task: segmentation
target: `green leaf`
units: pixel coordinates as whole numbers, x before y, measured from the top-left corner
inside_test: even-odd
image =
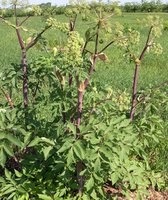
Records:
[[[64,152],[72,147],[73,144],[71,142],[67,141],[63,144],[63,146],[56,152],[60,153]]]
[[[94,187],[94,180],[92,176],[92,174],[90,178],[86,183],[85,186],[88,192],[90,190]]]
[[[2,177],[0,177],[0,183],[5,183],[5,179]]]
[[[16,193],[15,192],[11,193],[8,197],[7,200],[13,200],[14,198],[12,197],[14,197]]]
[[[152,135],[153,140],[157,143],[159,143],[159,139],[154,135]]]
[[[16,192],[16,188],[12,187],[8,189],[4,192],[3,191],[3,195],[6,195],[14,192],[15,190]]]
[[[35,137],[29,144],[28,147],[33,147],[37,145],[40,141],[41,139],[39,137]]]
[[[38,197],[43,200],[54,200],[52,198],[47,195],[43,194],[38,194]]]
[[[12,179],[11,178],[11,172],[9,171],[5,168],[5,175],[8,180]]]
[[[104,154],[104,155],[109,161],[111,159],[112,153],[109,149],[109,148],[103,146],[103,147],[100,148],[99,151]]]
[[[49,156],[50,152],[50,151],[54,148],[50,146],[48,147],[44,147],[43,152],[45,161],[46,160],[47,160]]]
[[[75,154],[78,158],[82,160],[85,159],[85,149],[83,144],[79,139],[73,146],[73,150]]]
[[[32,133],[28,132],[27,133],[24,138],[24,143],[26,148],[27,144],[29,144],[29,143],[31,139]]]
[[[0,150],[0,164],[3,168],[5,166],[6,160],[6,158],[7,160],[6,155],[2,147]]]
[[[10,148],[10,146],[5,143],[4,142],[3,147],[6,153],[10,156],[14,156],[14,153],[12,148]]]
[[[68,123],[67,126],[72,132],[75,136],[76,134],[76,126],[74,124],[70,123]]]
[[[113,186],[116,182],[117,184],[117,182],[119,179],[119,177],[117,173],[115,172],[111,174],[111,179]]]
[[[117,127],[118,129],[126,127],[130,124],[130,120],[128,119],[123,120],[119,125],[118,123]]]
[[[1,132],[0,133],[0,140],[4,139],[5,137],[5,133]]]
[[[93,190],[90,196],[94,199],[96,200],[99,199],[97,195],[95,190]]]
[[[27,196],[26,190],[20,185],[17,187],[17,191],[22,194],[25,194],[21,196]],[[25,199],[25,198],[24,197],[24,199]],[[27,197],[27,199],[28,199],[28,198]]]
[[[100,139],[98,139],[95,137],[94,137],[90,139],[90,143],[94,145],[99,144],[100,143]]]
[[[101,169],[101,165],[100,158],[98,157],[95,162],[94,165],[94,170],[95,172],[99,172]]]
[[[73,162],[74,164],[74,159],[75,161],[74,157],[72,148],[71,148],[68,153],[67,156],[67,164],[68,168]]]
[[[18,171],[14,169],[15,174],[18,178],[22,177],[23,174]]]
[[[3,193],[10,188],[14,187],[13,186],[12,184],[8,184],[6,185],[2,188],[1,189],[2,194]]]
[[[6,112],[6,116],[9,121],[12,122],[11,112],[10,114],[10,112]],[[13,125],[12,124],[12,126],[13,126]]]
[[[41,141],[53,146],[55,145],[55,142],[47,138],[43,137],[41,137]]]
[[[6,139],[7,139],[12,143],[17,146],[22,147],[22,144],[20,140],[19,140],[15,137],[9,134],[7,136],[6,134]]]

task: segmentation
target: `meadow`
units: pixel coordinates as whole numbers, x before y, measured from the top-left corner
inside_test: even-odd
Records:
[[[97,66],[96,71],[93,77],[95,82],[99,82],[102,86],[109,85],[114,88],[118,88],[124,90],[131,90],[132,86],[132,79],[134,72],[134,63],[130,63],[128,59],[124,57],[124,51],[113,46],[106,50],[106,53],[109,58],[109,61],[104,63],[100,61]],[[163,48],[163,52],[161,55],[157,56],[153,54],[148,54],[146,55],[141,67],[140,72],[139,82],[142,89],[151,85],[152,86],[159,84],[167,80],[168,74],[168,55],[166,50],[168,49],[168,31],[164,30],[162,35],[159,41]],[[5,24],[0,23],[0,36],[1,40],[0,45],[0,70],[8,68],[11,63],[20,63],[20,51],[14,28],[13,30]],[[111,19],[111,23],[118,22],[127,27],[131,27],[141,33],[141,39],[139,51],[142,51],[143,46],[145,43],[147,31],[143,24],[139,24],[137,21],[138,18],[141,22],[147,15],[155,15],[155,13],[124,13],[120,16],[115,16]],[[47,31],[44,35],[52,46],[59,45],[63,43],[66,36],[59,32],[52,30]],[[44,26],[44,21],[39,17],[33,17],[23,26],[28,27],[30,33],[35,32]],[[76,28],[79,32],[84,38],[84,30],[92,23],[89,19],[87,22],[83,23],[80,16],[77,21],[77,26]],[[40,55],[48,55],[43,51],[39,51],[38,48],[33,48],[28,52],[29,62],[35,58]],[[68,22],[68,19],[63,15],[59,15],[55,17],[60,21],[63,22]],[[159,14],[164,20],[168,19],[168,13],[161,13]],[[25,36],[25,40],[30,35],[23,33]]]

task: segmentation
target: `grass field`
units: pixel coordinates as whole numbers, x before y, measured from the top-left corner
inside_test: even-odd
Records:
[[[134,71],[134,64],[127,61],[123,55],[125,53],[117,48],[112,46],[106,52],[109,58],[109,61],[105,63],[100,61],[97,66],[97,68],[93,78],[97,82],[104,86],[107,84],[114,88],[118,88],[123,90],[126,89],[130,90],[132,86],[132,79]],[[157,56],[151,53],[146,55],[141,67],[140,73],[139,82],[142,88],[152,85],[158,84],[166,80],[168,76],[168,55],[167,51],[168,47],[168,31],[163,31],[163,34],[159,41],[164,49],[163,54],[157,57]],[[0,23],[0,70],[4,70],[4,69],[9,67],[11,63],[20,63],[20,52],[18,42],[16,38],[15,30],[5,24]],[[139,50],[142,49],[145,42],[147,31],[144,27],[137,24],[137,19],[141,20],[145,18],[147,14],[135,13],[137,14],[125,14],[125,13],[121,16],[117,16],[112,18],[112,23],[117,21],[126,26],[134,28],[141,32],[141,46]],[[33,32],[37,31],[41,28],[45,26],[40,17],[32,17],[25,25]],[[59,33],[54,30],[49,30],[45,35],[51,43],[61,43],[64,39],[64,35]],[[30,61],[35,58],[44,53],[33,47],[28,54],[29,60]],[[84,26],[80,18],[79,18],[77,22],[77,29],[84,37],[84,33],[85,27],[91,22],[84,22]],[[65,21],[66,23],[67,18],[60,15],[56,17],[61,21]],[[158,14],[164,19],[168,19],[168,14]],[[29,36],[25,34],[25,39]]]

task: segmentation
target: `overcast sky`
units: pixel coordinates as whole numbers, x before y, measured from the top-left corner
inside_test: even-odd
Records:
[[[53,6],[54,5],[65,5],[70,1],[68,0],[29,0],[29,3],[32,4],[37,4],[51,2]],[[120,3],[131,2],[141,2],[141,0],[119,0]],[[161,0],[161,2],[163,2],[168,3],[168,0]],[[107,2],[107,0],[104,0],[104,2]],[[151,0],[147,0],[149,1]],[[0,1],[1,3],[1,0]]]

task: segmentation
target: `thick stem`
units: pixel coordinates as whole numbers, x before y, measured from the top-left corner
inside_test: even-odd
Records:
[[[16,33],[18,38],[18,40],[21,50],[25,49],[24,48],[24,44],[22,38],[20,34],[20,30],[19,32],[18,26],[16,29]],[[16,18],[16,25],[18,25],[18,22]]]
[[[21,49],[23,50],[24,49],[24,45],[19,29],[19,25],[17,15],[16,9],[16,5],[14,5],[14,12],[15,20],[16,28],[16,32],[18,39],[19,44]]]
[[[130,120],[133,121],[136,107],[136,103],[137,93],[137,86],[139,71],[139,66],[140,65],[136,64],[134,76],[133,85],[133,86],[132,101],[130,115]]]
[[[99,33],[100,27],[100,21],[97,26],[97,30],[95,44],[95,55],[94,53],[92,64],[89,71],[89,75],[87,79],[84,82],[84,87],[82,91],[78,91],[78,112],[77,125],[78,129],[81,123],[82,111],[83,101],[84,91],[87,87],[89,83],[89,80],[94,70],[95,65],[97,56],[98,48]],[[79,134],[80,136],[80,133],[76,133]]]
[[[148,46],[149,48],[151,44],[148,43],[150,43],[150,39],[153,27],[152,25],[149,30],[146,42],[144,47],[139,58],[139,62],[138,60],[139,63],[136,63],[135,68],[134,76],[133,85],[132,100],[131,107],[130,116],[130,120],[133,121],[134,119],[134,117],[136,109],[137,99],[136,101],[137,97],[137,87],[138,79],[139,71],[140,63],[143,59],[146,52],[148,48]]]
[[[63,109],[62,114],[62,118],[64,125],[66,122],[66,116],[65,107],[63,103],[62,105],[62,111]]]
[[[78,114],[77,119],[77,133],[76,138],[79,139],[81,138],[80,130],[79,127],[81,123],[82,114],[82,110],[83,100],[84,91],[79,91],[78,89],[78,111],[77,116]],[[79,195],[82,195],[84,187],[84,183],[85,181],[84,176],[81,176],[80,174],[84,168],[84,165],[82,161],[81,160],[77,162],[76,165],[77,180],[78,182],[79,188],[78,193],[79,191]]]
[[[71,74],[69,74],[69,86],[72,86],[73,80],[73,78]]]
[[[28,106],[28,82],[27,77],[28,79],[27,74],[27,62],[26,55],[26,51],[24,48],[22,51],[22,63],[23,77],[23,96],[24,104],[24,108],[27,108]]]
[[[81,122],[82,116],[83,102],[84,92],[87,87],[89,83],[90,78],[94,70],[95,65],[97,56],[98,48],[99,31],[100,27],[100,23],[98,23],[96,36],[95,45],[95,52],[93,58],[93,60],[91,66],[89,70],[89,74],[87,79],[84,81],[83,85],[84,86],[80,88],[80,91],[78,87],[78,102],[77,111],[77,139],[80,139],[81,137],[80,129],[79,129]],[[84,165],[82,161],[78,161],[76,167],[77,175],[77,179],[79,186],[79,194],[82,195],[84,187],[85,180],[84,176],[81,176],[80,174],[84,168]],[[78,79],[77,81],[79,82]]]
[[[82,161],[81,161],[77,162],[76,170],[77,172],[77,178],[79,186],[79,190],[78,190],[80,197],[82,195],[84,186],[84,180],[85,182],[84,178],[85,177],[80,175],[80,174],[84,168],[84,165]]]
[[[78,110],[77,123],[77,127],[79,127],[81,123],[82,113],[83,99],[84,91],[78,91]],[[80,134],[79,132],[78,134]]]
[[[16,10],[16,5],[14,5],[14,11],[15,19],[16,27],[16,31],[18,39],[19,44],[22,52],[22,61],[21,59],[23,74],[23,94],[24,108],[27,108],[28,106],[28,88],[27,73],[27,66],[26,51],[21,35],[19,30],[19,26]]]

